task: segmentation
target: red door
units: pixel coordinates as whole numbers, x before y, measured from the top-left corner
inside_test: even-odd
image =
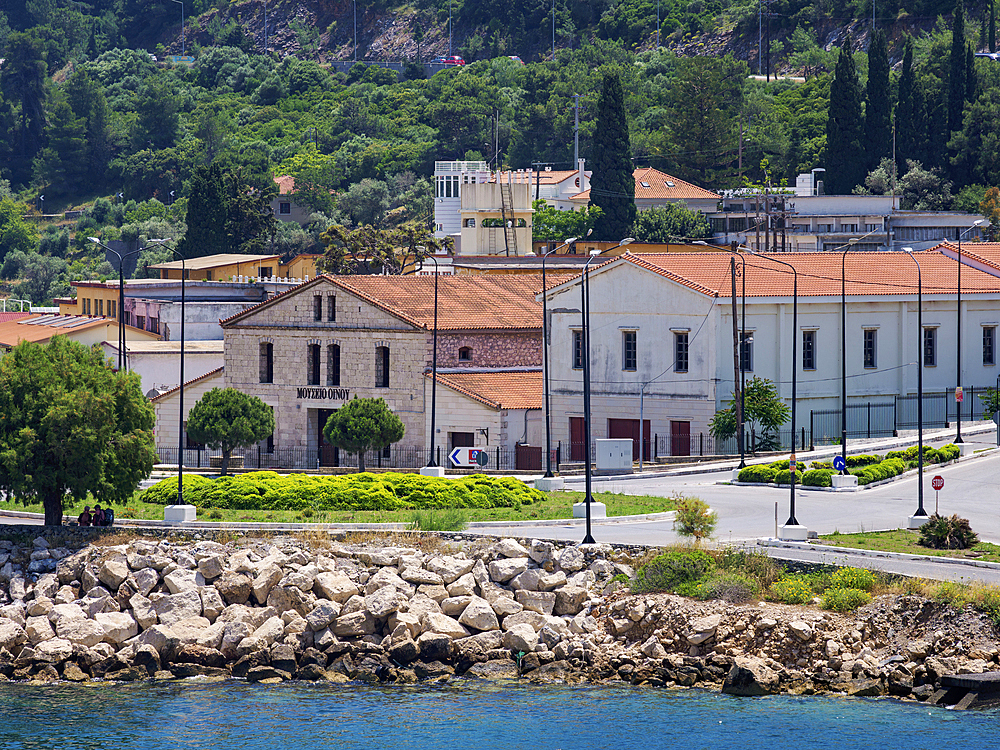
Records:
[[[628,438],[633,440],[633,460],[638,460],[640,440],[639,429],[639,419],[608,419],[608,437],[613,439],[618,438],[622,439]],[[643,460],[649,461],[651,426],[649,420],[643,420]]]
[[[583,417],[570,417],[570,461],[585,461],[585,421]]]
[[[684,421],[671,421],[671,456],[687,456],[691,455],[690,435],[690,422]]]

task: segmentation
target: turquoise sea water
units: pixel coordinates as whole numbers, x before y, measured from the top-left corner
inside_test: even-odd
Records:
[[[33,686],[10,684],[0,686],[0,749],[62,750],[104,748],[128,749],[219,748],[224,750],[304,748],[515,750],[568,750],[572,748],[680,748],[684,750],[755,748],[778,750],[785,748],[947,750],[993,746],[1000,723],[1000,710],[961,712],[887,700],[802,697],[735,698],[697,690],[641,689],[626,687],[499,685],[463,680],[442,686],[374,687],[291,683],[275,686],[257,686],[237,681],[211,683],[186,681],[154,684]]]

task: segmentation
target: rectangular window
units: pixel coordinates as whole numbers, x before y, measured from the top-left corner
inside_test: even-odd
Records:
[[[116,301],[110,300],[108,303],[109,317],[113,318],[117,318],[117,305]]]
[[[622,340],[623,350],[622,369],[626,371],[635,371],[637,368],[637,331],[623,331]]]
[[[685,373],[689,371],[689,336],[688,332],[674,332],[674,371],[680,373]]]
[[[102,317],[104,316],[104,301],[103,299],[99,299],[97,300],[98,306],[98,315]]]
[[[320,346],[317,344],[310,344],[308,347],[308,385],[320,385]]]
[[[330,344],[327,348],[327,386],[340,386],[340,359],[341,355],[340,346],[336,344]]]
[[[331,295],[327,297],[327,318],[328,322],[336,322],[336,295]]]
[[[375,368],[375,387],[385,388],[389,388],[389,372],[390,364],[389,347],[385,346],[376,347]]]
[[[816,370],[815,347],[815,331],[802,331],[802,366],[803,370]]]
[[[154,333],[159,334],[159,318],[149,317],[149,330]]]
[[[290,215],[291,211],[291,207],[290,202],[279,202],[279,215]]]
[[[259,375],[261,383],[273,383],[273,344],[270,342],[261,342],[259,348]]]
[[[572,332],[573,336],[573,369],[582,369],[584,361],[583,344],[583,331],[579,330],[575,330]]]
[[[873,369],[877,368],[877,330],[871,329],[864,329],[863,354],[863,366],[867,369]]]
[[[926,367],[936,366],[936,328],[924,328],[923,335],[923,365]]]
[[[213,279],[213,270],[211,269],[206,269],[206,273],[205,280],[212,281]]]
[[[742,372],[753,372],[753,335],[749,332],[744,331],[740,349],[740,366]]]
[[[272,267],[261,267],[259,274],[261,278],[269,278],[273,275],[273,271]]]
[[[145,316],[137,316],[137,320],[136,327],[141,330],[145,330]]]
[[[983,365],[996,365],[995,350],[995,344],[996,326],[983,326]]]
[[[323,301],[323,297],[318,295],[313,297],[313,317],[314,321],[322,321]]]

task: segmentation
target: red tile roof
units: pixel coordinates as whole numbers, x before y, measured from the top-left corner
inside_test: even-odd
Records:
[[[32,314],[28,312],[7,311],[3,312],[0,312],[0,323],[4,323],[18,320],[29,316]]]
[[[541,302],[535,297],[541,290],[541,274],[523,274],[489,275],[484,274],[463,276],[442,275],[438,277],[438,330],[538,330],[542,327]],[[262,308],[275,303],[288,295],[304,293],[307,288],[323,283],[330,283],[351,293],[417,327],[432,330],[434,325],[434,276],[407,275],[403,276],[355,275],[341,276],[321,275],[306,283],[221,321],[222,326],[233,324]]]
[[[640,201],[644,200],[675,201],[698,199],[713,199],[717,200],[721,197],[716,193],[687,182],[651,167],[643,167],[634,170],[633,175],[635,182],[635,200]],[[571,200],[583,202],[590,200],[590,189],[570,197]]]
[[[543,383],[542,370],[538,370],[486,372],[478,371],[438,373],[437,378],[439,383],[497,410],[536,409],[543,409]],[[429,380],[431,375],[427,372],[426,376]]]
[[[527,170],[523,172],[513,172],[505,171],[494,174],[492,181],[505,183],[509,181],[515,183],[526,183],[544,185],[554,185],[578,176],[578,170],[556,170],[536,172],[531,170]],[[590,176],[589,170],[585,175]]]
[[[289,175],[273,176],[273,181],[277,184],[279,195],[289,195],[294,193],[295,189],[294,185],[295,181],[293,176]]]
[[[793,271],[767,258],[772,257],[793,265],[798,273],[798,295],[803,296],[828,296],[841,294],[841,253],[812,252],[807,253],[781,253],[758,256],[746,253],[736,257],[737,270],[741,273],[744,261],[746,265],[746,294],[752,297],[791,296],[793,291]],[[845,264],[846,295],[911,295],[917,292],[917,266],[907,253],[899,251],[868,252],[856,251],[847,254]],[[723,297],[731,296],[732,280],[729,253],[672,253],[664,254],[622,255],[622,260],[653,271],[705,294]],[[913,253],[920,266],[924,294],[955,294],[957,286],[957,262],[934,249]],[[1000,279],[965,265],[962,272],[962,293],[1000,292]],[[742,293],[743,281],[737,278],[737,295]],[[1000,263],[1000,245],[996,245],[995,257]]]

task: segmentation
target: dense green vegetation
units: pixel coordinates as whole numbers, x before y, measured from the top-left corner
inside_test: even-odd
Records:
[[[43,302],[67,292],[70,280],[109,277],[113,271],[87,237],[131,241],[192,236],[185,247],[290,254],[324,249],[321,234],[331,226],[388,228],[432,219],[433,193],[429,177],[435,160],[471,158],[524,170],[537,161],[566,168],[573,157],[574,94],[580,94],[580,153],[595,167],[597,137],[613,134],[601,124],[599,99],[608,75],[621,83],[615,109],[624,119],[628,157],[712,189],[738,186],[742,179],[779,184],[812,167],[826,166],[829,185],[874,193],[892,190],[894,167],[904,207],[977,209],[988,188],[1000,184],[995,142],[1000,136],[1000,66],[971,56],[995,38],[985,5],[954,12],[952,0],[912,0],[878,5],[879,20],[891,33],[843,41],[831,25],[870,15],[870,6],[838,0],[774,2],[773,66],[808,73],[806,82],[753,80],[759,60],[690,55],[701,35],[734,30],[749,42],[758,4],[736,0],[660,3],[662,44],[685,45],[685,56],[655,47],[657,3],[647,0],[556,1],[557,52],[550,60],[551,4],[542,0],[470,2],[419,1],[404,7],[377,0],[362,8],[363,15],[396,14],[412,39],[446,34],[449,7],[459,36],[456,50],[472,63],[425,78],[422,67],[410,65],[401,81],[393,71],[360,64],[343,74],[321,64],[352,46],[351,33],[323,8],[312,28],[297,24],[291,55],[263,54],[258,2],[188,1],[187,48],[195,63],[174,65],[150,59],[175,50],[178,29],[172,8],[151,0],[103,0],[80,4],[62,0],[10,0],[0,12],[0,279],[15,296]],[[273,175],[293,174],[299,199],[315,213],[306,227],[260,219],[275,190]],[[647,239],[704,233],[704,227],[664,215],[643,229]],[[137,273],[169,256],[164,249],[143,252]],[[887,151],[887,122],[896,122],[895,165]],[[38,219],[70,208],[83,209],[73,219]],[[820,47],[817,38],[842,40],[845,49]],[[597,215],[576,220],[585,229],[603,220]]]

